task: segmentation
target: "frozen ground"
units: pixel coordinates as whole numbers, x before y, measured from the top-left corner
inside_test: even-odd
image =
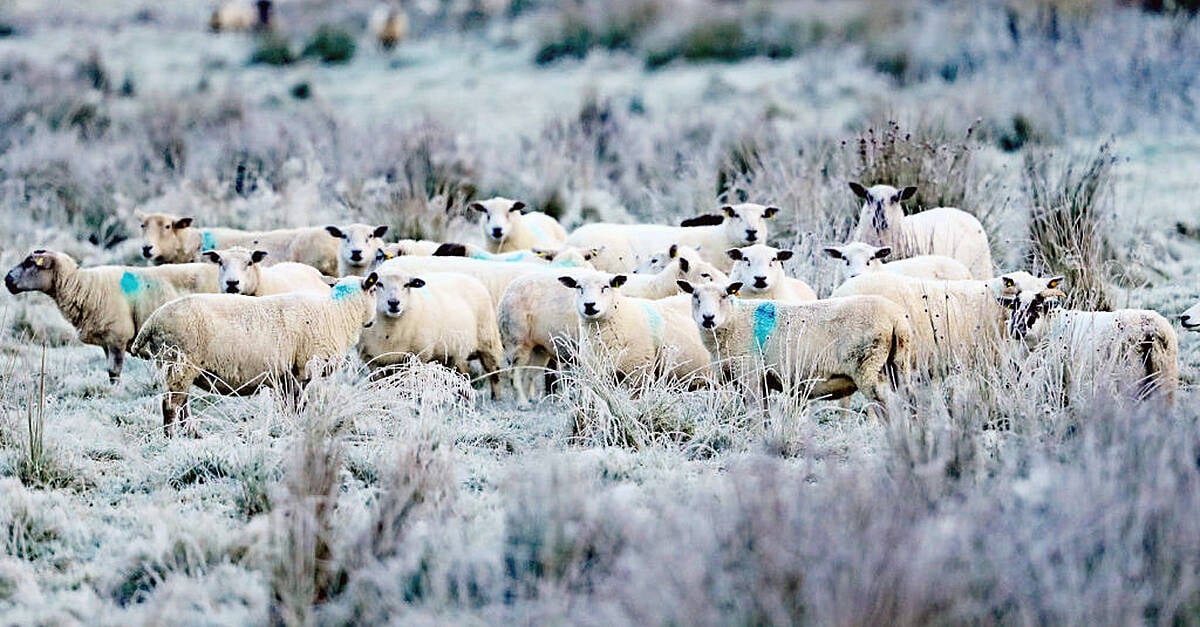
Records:
[[[202,439],[163,439],[154,372],[132,359],[118,387],[108,386],[99,349],[81,345],[46,297],[3,293],[0,308],[0,622],[16,623],[506,622],[653,623],[1193,623],[1200,614],[1200,412],[1196,410],[1200,335],[1180,332],[1184,389],[1174,410],[1083,397],[1066,409],[1019,368],[963,375],[921,390],[888,427],[834,406],[778,406],[771,426],[748,424],[731,392],[613,394],[605,428],[571,441],[572,392],[522,412],[510,402],[458,401],[461,382],[430,366],[374,386],[354,366],[314,385],[307,411],[289,415],[268,393],[246,399],[197,397]],[[358,27],[359,51],[347,65],[248,66],[254,35],[206,33],[207,2],[144,3],[133,0],[86,9],[65,3],[0,2],[0,21],[18,29],[0,42],[0,233],[0,268],[8,269],[34,247],[56,247],[91,263],[129,261],[133,243],[120,237],[136,207],[186,208],[203,219],[252,226],[315,224],[369,215],[400,227],[441,219],[411,196],[429,197],[429,179],[561,206],[571,221],[586,212],[669,221],[715,206],[716,182],[743,145],[759,158],[729,188],[784,207],[779,241],[802,252],[796,271],[826,290],[831,268],[810,253],[844,234],[855,210],[844,180],[855,173],[854,143],[864,128],[892,119],[958,136],[979,119],[972,167],[979,177],[964,207],[987,217],[1001,267],[1018,268],[1028,247],[1021,168],[1025,154],[1086,155],[1109,139],[1119,159],[1100,205],[1126,281],[1112,289],[1118,306],[1152,307],[1170,318],[1200,299],[1200,211],[1193,172],[1200,170],[1200,128],[1190,107],[1200,39],[1195,22],[1107,9],[1078,19],[1065,12],[1053,43],[1037,10],[1021,14],[1021,43],[1004,43],[1005,12],[992,2],[969,9],[906,1],[903,26],[806,49],[790,59],[677,64],[647,72],[636,48],[538,67],[531,59],[558,14],[552,6],[465,32],[432,19],[417,22],[417,36],[390,55],[377,51]],[[974,71],[958,79],[889,76],[871,59],[896,42],[910,42],[910,72],[961,53]],[[296,41],[322,21],[360,25],[370,6],[299,1],[280,5]],[[997,130],[1018,114],[1030,118],[1040,138],[1011,154],[997,147]],[[31,470],[28,419],[44,413],[45,465]],[[83,67],[94,51],[111,83],[108,91],[92,89]],[[240,195],[231,189],[235,164],[249,166],[258,188]],[[159,163],[177,138],[185,163]],[[61,109],[100,113],[57,124]],[[131,97],[116,93],[127,75],[136,86]],[[312,87],[306,101],[290,95],[300,82]],[[474,233],[453,221],[445,233]]]

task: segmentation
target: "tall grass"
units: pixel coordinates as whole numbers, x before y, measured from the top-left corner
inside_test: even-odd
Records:
[[[1032,203],[1028,223],[1030,247],[1026,255],[1027,262],[1048,274],[1065,276],[1068,288],[1068,301],[1072,306],[1097,310],[1112,310],[1113,304],[1109,284],[1113,279],[1117,256],[1111,240],[1115,217],[1112,205],[1113,171],[1118,161],[1109,144],[1103,144],[1092,154],[1064,158],[1032,153],[1025,155],[1023,167],[1024,184]]]

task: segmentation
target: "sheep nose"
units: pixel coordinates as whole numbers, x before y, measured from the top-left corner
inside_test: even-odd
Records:
[[[240,280],[226,280],[226,291],[230,293],[236,293],[238,290],[240,284]]]
[[[503,234],[503,230],[500,228],[492,228],[491,232],[493,238],[497,239],[501,238]]]
[[[597,309],[595,303],[589,303],[584,303],[584,310],[586,314],[591,315],[597,313]]]
[[[757,233],[758,233],[757,229],[746,229],[746,240],[752,242],[757,240]]]
[[[759,289],[763,289],[767,287],[767,278],[764,276],[754,276],[754,287]]]
[[[17,285],[11,273],[5,276],[5,285],[9,292],[13,294],[17,294]]]
[[[1200,326],[1195,322],[1190,314],[1182,314],[1180,317],[1181,324],[1186,327],[1196,326]]]
[[[702,317],[702,326],[707,329],[712,329],[715,325],[715,316],[710,314],[703,314]]]
[[[361,261],[363,257],[362,254],[362,249],[350,250],[350,259],[353,261]]]
[[[388,306],[391,311],[397,311],[399,307],[399,300],[394,298],[387,301]]]
[[[152,258],[152,245],[144,245],[142,248],[142,254],[144,258]]]

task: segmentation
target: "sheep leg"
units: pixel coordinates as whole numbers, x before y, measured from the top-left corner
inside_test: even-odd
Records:
[[[191,424],[189,399],[188,392],[198,373],[193,368],[180,364],[175,364],[168,367],[166,374],[167,393],[162,400],[162,409],[164,433],[167,438],[173,437],[177,425],[186,426],[190,435],[196,436],[195,426]]]
[[[511,355],[510,362],[512,368],[511,377],[513,386],[515,390],[518,405],[524,407],[530,404],[530,396],[532,393],[532,387],[531,382],[527,389],[526,380],[526,374],[525,370],[529,363],[530,359],[530,351],[526,347],[522,346],[517,348]]]
[[[116,384],[119,380],[123,367],[125,352],[124,347],[119,346],[108,346],[104,347],[107,360],[107,370],[111,384]]]
[[[499,373],[500,365],[502,358],[500,351],[498,349],[491,351],[482,351],[479,356],[480,361],[483,368],[488,377],[492,401],[496,401],[500,400],[501,392],[501,376]]]

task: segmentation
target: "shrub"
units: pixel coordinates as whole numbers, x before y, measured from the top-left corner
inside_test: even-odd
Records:
[[[807,27],[798,22],[789,22],[779,27],[766,20],[752,24],[736,19],[726,18],[704,21],[691,27],[677,39],[661,47],[648,51],[645,57],[645,63],[648,69],[657,69],[676,59],[681,59],[691,62],[713,61],[730,63],[756,57],[780,59],[793,57],[800,48],[808,46],[825,37],[828,30],[817,22]]]
[[[290,44],[287,39],[275,33],[266,33],[259,38],[257,47],[252,54],[250,60],[250,64],[261,64],[278,66],[287,65],[295,62],[296,58],[291,49]]]
[[[896,121],[888,121],[881,129],[871,128],[858,136],[852,177],[865,186],[885,184],[901,187],[915,184],[918,192],[906,206],[909,213],[940,206],[963,207],[969,190],[974,182],[971,160],[976,147],[972,140],[974,125],[968,128],[961,139],[951,138],[945,131],[928,126],[919,126],[913,131],[904,130]]]
[[[331,64],[336,63],[344,63],[350,61],[354,55],[356,47],[354,39],[348,32],[339,28],[330,26],[321,26],[308,41],[303,50],[302,56],[306,57],[313,56],[318,57],[322,62]]]
[[[1057,160],[1047,154],[1026,156],[1023,169],[1025,187],[1031,202],[1028,228],[1030,247],[1025,257],[1034,267],[1066,278],[1070,305],[1095,310],[1112,310],[1112,301],[1105,282],[1110,278],[1108,264],[1116,259],[1110,238],[1112,215],[1109,205],[1113,183],[1113,170],[1117,161],[1108,144],[1102,144],[1094,155]]]
[[[583,59],[592,49],[627,50],[634,48],[645,32],[658,18],[658,6],[653,2],[642,2],[631,7],[626,6],[592,18],[578,12],[569,12],[564,15],[560,24],[551,36],[544,39],[535,57],[535,64],[547,65],[566,58]]]

